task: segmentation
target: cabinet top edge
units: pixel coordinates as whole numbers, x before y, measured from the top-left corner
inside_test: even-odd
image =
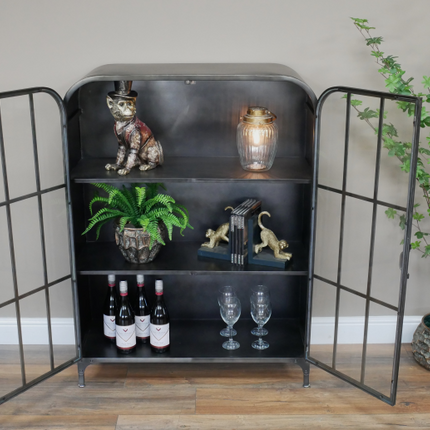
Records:
[[[153,80],[195,80],[230,81],[235,80],[288,81],[295,83],[305,91],[315,106],[317,99],[315,94],[297,72],[285,65],[274,63],[157,63],[149,64],[110,64],[101,66],[91,71],[69,89],[65,97],[66,103],[79,88],[90,82],[124,80],[138,81]]]

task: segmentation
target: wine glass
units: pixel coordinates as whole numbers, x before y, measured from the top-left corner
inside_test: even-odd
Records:
[[[251,315],[253,319],[258,325],[258,330],[261,330],[263,326],[270,318],[272,313],[272,309],[270,301],[266,302],[253,302],[251,299]],[[251,346],[256,349],[261,350],[267,349],[270,344],[262,339],[263,334],[259,334],[259,339],[253,342],[252,342]]]
[[[226,302],[227,301],[231,298],[236,296],[236,294],[233,287],[231,286],[225,286],[221,288],[220,288],[218,296],[218,303],[221,308],[222,303]],[[226,337],[233,337],[237,335],[237,331],[231,328],[227,327],[225,328],[224,328],[220,331],[220,335]]]
[[[231,297],[227,300],[223,301],[220,305],[220,313],[223,320],[227,325],[229,330],[230,335],[230,339],[222,344],[222,348],[229,350],[234,350],[239,348],[240,346],[239,342],[233,340],[233,326],[238,320],[241,314],[241,303],[237,297]]]
[[[265,298],[270,297],[270,294],[269,289],[267,286],[260,284],[260,285],[253,287],[251,291],[252,291],[252,294],[256,295],[262,298],[267,297]]]
[[[252,293],[250,298],[251,308],[253,304],[270,304],[270,295],[268,287],[263,285],[259,285],[256,287],[252,288]],[[263,324],[260,326],[256,327],[251,330],[251,334],[255,335],[260,337],[268,334],[268,329],[263,328]]]

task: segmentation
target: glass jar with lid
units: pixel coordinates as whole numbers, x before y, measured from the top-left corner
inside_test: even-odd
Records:
[[[248,107],[247,113],[242,117],[237,129],[237,143],[241,166],[245,170],[255,172],[263,172],[268,170],[272,167],[277,150],[278,128],[274,121],[278,118],[265,107],[257,106]]]

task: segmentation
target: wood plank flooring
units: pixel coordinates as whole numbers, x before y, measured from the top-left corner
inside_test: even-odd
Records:
[[[77,387],[77,367],[75,365],[0,406],[0,429],[5,430],[66,430],[87,430],[194,429],[198,430],[221,429],[356,429],[430,429],[430,372],[422,368],[413,360],[410,345],[403,345],[397,403],[392,407],[316,368],[311,367],[311,389],[302,389],[302,370],[296,365],[262,364],[233,365],[218,364],[91,365],[86,370],[86,388]],[[10,362],[4,356],[0,361],[0,392],[5,393],[19,384],[19,366]],[[387,385],[383,375],[389,372],[389,364],[384,359],[384,346],[373,347],[375,352],[375,362],[367,368],[370,376],[384,389]],[[36,352],[28,365],[29,374],[36,376],[45,369]],[[353,373],[356,362],[348,363]]]

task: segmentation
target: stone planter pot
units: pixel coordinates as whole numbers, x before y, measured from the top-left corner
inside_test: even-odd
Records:
[[[115,240],[118,247],[124,257],[129,263],[140,264],[152,262],[159,252],[163,245],[157,241],[153,241],[153,245],[150,251],[149,247],[150,241],[150,236],[148,232],[144,232],[142,228],[136,228],[130,225],[126,225],[123,231],[121,232],[119,227],[116,223],[115,228]],[[158,230],[164,242],[167,236],[167,230],[164,223],[159,223]]]
[[[412,349],[413,355],[416,361],[421,365],[430,371],[430,314],[426,314],[422,319],[421,322],[418,326],[413,336],[412,345]]]

